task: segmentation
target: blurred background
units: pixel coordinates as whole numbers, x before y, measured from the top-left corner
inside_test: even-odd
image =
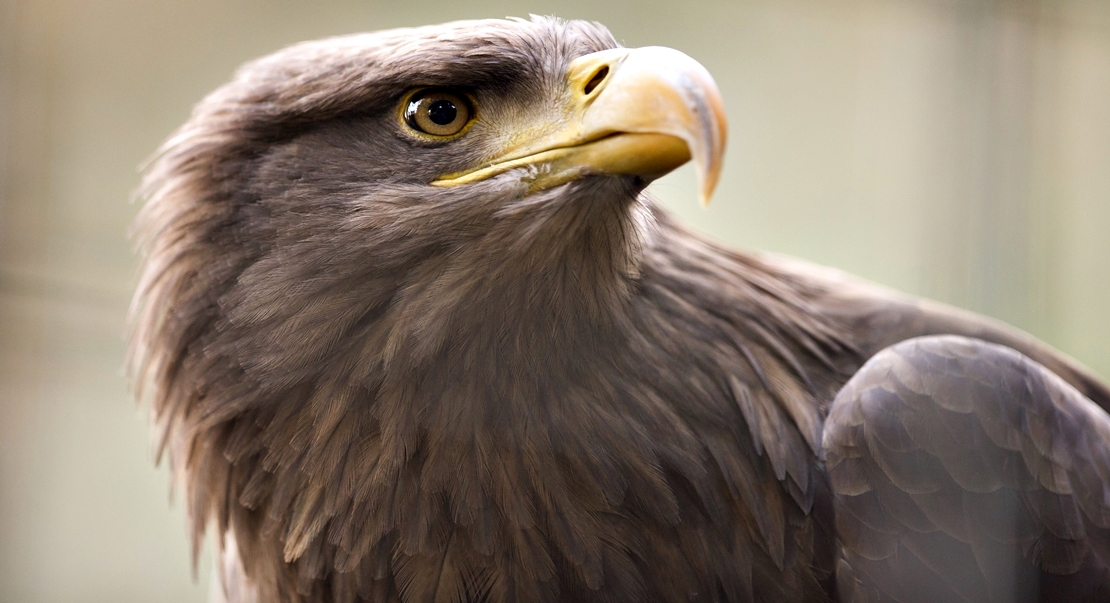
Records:
[[[732,131],[725,172],[713,206],[700,210],[688,166],[652,186],[655,193],[690,223],[733,245],[785,253],[841,268],[896,288],[990,314],[1030,331],[1110,378],[1110,3],[1103,0],[675,0],[650,2],[574,0],[297,1],[293,0],[0,0],[0,603],[205,601],[212,557],[206,552],[193,580],[180,502],[171,503],[166,467],[154,468],[145,408],[135,407],[122,376],[125,318],[136,267],[126,233],[137,207],[128,199],[138,180],[137,168],[206,93],[227,80],[237,64],[299,40],[346,33],[459,19],[536,13],[601,21],[627,46],[666,45],[696,57],[715,75],[727,104]]]

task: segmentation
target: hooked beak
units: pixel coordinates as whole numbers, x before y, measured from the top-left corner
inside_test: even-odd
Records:
[[[483,180],[517,168],[534,166],[528,176],[531,190],[543,190],[589,175],[635,175],[649,182],[694,159],[702,205],[707,205],[720,175],[727,129],[723,103],[715,83],[704,67],[680,51],[661,47],[647,47],[638,49],[613,49],[590,54],[574,60],[568,69],[567,80],[570,102],[555,131],[508,150],[500,157],[475,169],[444,175],[431,183],[438,186],[454,186]]]

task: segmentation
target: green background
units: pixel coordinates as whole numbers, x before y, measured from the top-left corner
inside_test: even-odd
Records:
[[[1110,1],[777,0],[640,2],[495,0],[407,2],[0,0],[0,603],[204,601],[212,556],[206,552],[193,582],[180,502],[170,504],[167,470],[154,468],[145,409],[136,409],[121,374],[124,324],[135,268],[125,230],[137,207],[128,198],[138,179],[136,169],[205,93],[227,80],[237,64],[296,41],[336,34],[470,18],[539,13],[601,21],[627,46],[662,45],[678,48],[702,62],[718,78],[732,127],[724,174],[712,206],[699,209],[689,166],[653,185],[652,192],[698,228],[733,245],[792,254],[844,269],[899,289],[950,302],[1015,323],[1110,377]]]

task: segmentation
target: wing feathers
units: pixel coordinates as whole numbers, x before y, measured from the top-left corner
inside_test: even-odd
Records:
[[[936,601],[955,596],[971,601],[1007,601],[1028,596],[1039,582],[1042,597],[1048,584],[1059,593],[1091,593],[1110,586],[1105,525],[1110,514],[1105,477],[1110,468],[1110,416],[1042,367],[1006,348],[953,335],[910,340],[877,354],[842,390],[829,413],[824,433],[828,467],[836,495],[837,523],[849,579],[864,591],[873,587],[898,601],[916,600],[923,592]],[[907,586],[922,584],[919,594]]]

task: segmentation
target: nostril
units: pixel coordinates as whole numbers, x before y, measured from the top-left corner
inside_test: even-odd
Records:
[[[606,77],[609,71],[609,66],[604,66],[600,68],[586,84],[584,88],[584,94],[588,95],[602,83]]]

